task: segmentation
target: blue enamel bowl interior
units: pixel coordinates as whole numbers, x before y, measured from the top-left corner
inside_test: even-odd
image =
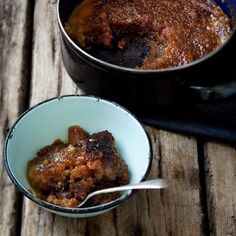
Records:
[[[107,130],[112,133],[115,139],[115,145],[119,154],[126,162],[128,166],[130,178],[130,183],[137,183],[143,180],[147,176],[151,162],[151,150],[148,137],[142,126],[136,119],[136,118],[125,109],[118,105],[109,101],[89,96],[83,96],[69,95],[48,100],[33,107],[24,113],[15,123],[10,130],[5,143],[4,154],[4,161],[6,169],[12,181],[21,192],[27,197],[39,205],[54,213],[65,216],[78,217],[85,217],[97,215],[112,209],[118,205],[131,195],[132,191],[124,191],[119,199],[99,206],[80,208],[66,208],[50,204],[38,198],[31,188],[26,176],[26,172],[27,162],[35,157],[38,150],[45,146],[50,144],[57,139],[67,142],[68,127],[74,125],[79,125],[87,131],[91,133]]]

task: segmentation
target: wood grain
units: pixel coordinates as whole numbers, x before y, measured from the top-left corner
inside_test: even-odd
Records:
[[[76,87],[64,69],[61,58],[59,33],[56,19],[56,1],[35,0],[35,4],[34,15],[32,57],[32,76],[30,92],[30,106],[49,98],[61,95],[67,94],[84,93]],[[25,197],[23,204],[21,235],[25,236],[30,235],[84,235],[85,227],[81,227],[86,224],[86,220],[78,222],[72,219],[69,220],[66,218],[53,215],[38,207],[27,199]]]
[[[209,222],[210,226],[210,231],[212,235],[223,235],[232,236],[236,235],[236,151],[234,147],[227,145],[212,143],[208,142],[205,147],[205,155],[206,177],[207,188],[208,202]]]
[[[26,90],[28,90],[27,86],[28,82],[28,66],[27,64],[29,55],[28,53],[30,28],[30,23],[27,19],[29,11],[30,5],[27,0],[20,0],[16,1],[6,0],[0,0],[0,69],[1,73],[0,84],[0,153],[2,153],[4,140],[10,127],[18,116],[25,108]],[[20,220],[20,217],[17,218],[17,210],[22,207],[18,205],[18,195],[16,191],[3,168],[3,157],[0,160],[0,169],[1,173],[0,178],[0,192],[1,196],[0,201],[0,207],[1,211],[0,218],[0,235],[9,236],[15,235],[17,222]]]
[[[33,57],[32,68],[32,77],[31,88],[30,105],[33,105],[41,101],[46,99],[64,94],[82,93],[83,92],[76,87],[69,77],[62,64],[60,46],[59,30],[57,26],[56,7],[56,1],[36,0],[35,5],[34,23],[33,46],[33,52],[32,59]]]
[[[202,224],[203,218],[203,213],[201,209],[200,193],[199,172],[197,146],[196,140],[192,138],[163,131],[159,131],[159,134],[155,129],[149,128],[153,142],[153,146],[155,153],[159,153],[159,155],[156,154],[156,159],[153,164],[152,177],[157,175],[166,177],[169,181],[170,185],[168,189],[164,191],[161,191],[160,197],[152,196],[155,192],[149,192],[149,201],[151,201],[150,206],[156,205],[158,207],[152,209],[150,213],[152,215],[151,219],[155,220],[152,224],[156,225],[155,230],[152,235],[201,235],[204,233]]]

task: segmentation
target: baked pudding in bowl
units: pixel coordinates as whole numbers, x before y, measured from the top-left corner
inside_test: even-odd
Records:
[[[151,163],[152,157],[152,152],[148,137],[142,126],[132,114],[122,107],[115,103],[95,97],[87,96],[67,95],[69,96],[56,97],[40,103],[34,106],[21,115],[9,131],[4,148],[4,161],[5,167],[9,176],[19,191],[38,205],[49,211],[60,215],[72,217],[87,217],[101,214],[116,207],[126,200],[132,193],[132,191],[123,191],[120,196],[104,201],[98,203],[98,204],[77,208],[76,204],[69,205],[93,189],[81,189],[79,184],[88,181],[94,181],[94,186],[99,187],[106,182],[106,184],[112,184],[107,180],[113,180],[117,186],[124,183],[122,181],[133,183],[138,183],[147,177]],[[78,124],[91,135],[84,138],[75,134],[68,138],[68,127],[73,126]],[[84,158],[87,158],[87,164],[81,155],[76,155],[78,163],[75,164],[74,156],[75,150],[82,148],[78,152],[86,150]],[[93,168],[96,175],[96,179],[90,179]],[[70,132],[78,133],[78,127]],[[29,170],[27,176],[27,170],[30,164],[33,168]],[[53,145],[53,141],[60,139],[60,141]],[[110,158],[115,158],[115,162],[111,162]],[[104,168],[98,172],[99,166]],[[40,159],[33,160],[38,155]],[[120,165],[120,168],[114,168],[114,166]],[[77,146],[79,139],[81,146]],[[128,177],[125,175],[128,168]],[[68,156],[64,155],[66,149]],[[47,178],[42,177],[47,173]],[[78,188],[74,190],[76,183]],[[41,194],[48,194],[46,197]],[[54,159],[55,163],[50,163]],[[113,164],[113,169],[109,166]],[[110,172],[115,169],[115,173]],[[83,191],[77,195],[78,191]],[[108,168],[104,167],[108,164]],[[63,172],[63,176],[59,175]],[[121,159],[118,159],[118,154]]]

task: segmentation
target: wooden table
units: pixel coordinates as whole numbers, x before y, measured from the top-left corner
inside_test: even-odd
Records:
[[[236,236],[236,153],[234,147],[209,141],[198,140],[194,138],[160,130],[149,127],[145,127],[151,136],[154,154],[154,158],[149,178],[160,176],[168,178],[170,182],[170,189],[163,191],[140,191],[115,210],[100,216],[86,219],[73,219],[56,216],[41,209],[18,193],[6,174],[1,159],[0,194],[0,236],[6,236],[20,235],[24,236],[45,235],[100,235],[104,236],[118,235],[122,236],[139,235],[178,235],[182,236],[189,235],[219,235]],[[4,139],[9,128],[20,114],[29,107],[45,99],[64,94],[84,93],[75,86],[64,69],[61,59],[59,41],[59,36],[56,18],[56,0],[20,0],[16,1],[8,0],[0,0],[0,7],[0,148],[2,153]]]

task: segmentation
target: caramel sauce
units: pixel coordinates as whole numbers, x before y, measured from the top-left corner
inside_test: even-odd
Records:
[[[88,26],[87,22],[93,13],[93,11],[94,7],[97,2],[97,0],[85,0],[87,1],[83,1],[79,6],[77,6],[69,18],[67,23],[65,24],[65,28],[69,35],[73,38],[77,40],[80,45],[80,46],[84,47],[86,45],[85,42],[85,37],[84,32],[88,31],[89,24]]]

